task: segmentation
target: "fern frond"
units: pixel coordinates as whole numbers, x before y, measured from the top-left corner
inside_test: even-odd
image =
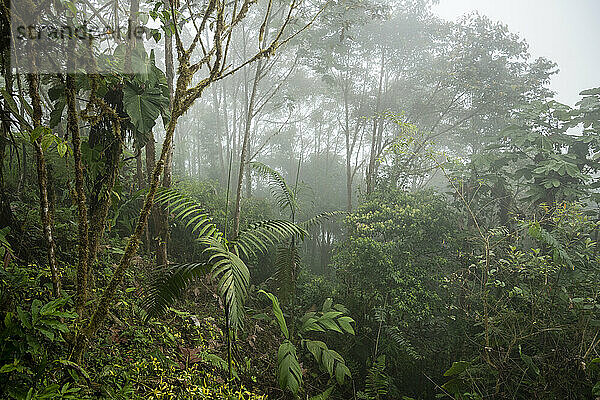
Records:
[[[418,360],[423,357],[418,353],[410,342],[410,341],[406,339],[402,332],[396,326],[390,327],[386,326],[385,328],[386,336],[392,341],[391,346],[397,351],[401,351],[413,359]]]
[[[242,256],[248,257],[254,255],[258,252],[266,252],[269,246],[275,245],[278,242],[287,238],[294,237],[304,238],[307,234],[305,230],[292,222],[281,220],[267,220],[251,224],[249,227],[240,232],[236,240],[232,241],[232,245],[236,252]]]
[[[209,364],[213,367],[221,371],[228,371],[228,363],[220,357],[218,355],[209,353],[204,353],[206,354],[202,354],[202,361],[203,361]],[[232,371],[232,375],[238,380],[239,376],[237,372],[234,368]]]
[[[250,280],[250,274],[248,268],[238,255],[230,251],[222,241],[211,237],[206,237],[198,239],[206,247],[204,252],[208,254],[209,258],[207,262],[211,267],[211,277],[218,281],[219,293],[223,300],[233,328],[236,330],[242,327],[245,310],[244,305]]]
[[[321,393],[310,398],[309,400],[326,400],[330,398],[332,392],[335,387],[336,386],[330,386],[330,387]]]
[[[300,265],[300,255],[294,241],[284,246],[280,246],[277,248],[275,264],[276,270],[273,277],[277,285],[278,295],[283,303],[287,303],[294,292],[296,279],[299,265]]]
[[[147,189],[140,189],[135,192],[129,196],[126,200],[121,203],[114,213],[113,217],[111,221],[111,227],[114,227],[122,216],[131,217],[127,219],[133,220],[135,218],[133,217],[138,215],[137,209],[131,206],[132,210],[129,210],[130,206],[143,196],[147,191]],[[127,224],[131,226],[131,223]]]
[[[380,355],[368,370],[367,376],[365,382],[365,391],[369,399],[380,399],[380,397],[387,395],[389,387],[389,378],[385,372],[385,355]]]
[[[173,188],[160,188],[154,201],[166,208],[175,218],[183,222],[186,228],[189,228],[193,234],[197,235],[198,238],[207,236],[217,238],[223,237],[223,235],[218,229],[206,210],[193,198]]]
[[[191,282],[207,273],[209,267],[204,263],[190,263],[186,264],[177,264],[168,266],[157,271],[151,279],[149,288],[146,293],[146,296],[142,303],[142,308],[146,310],[148,316],[153,317],[160,315],[171,305],[182,296],[183,292],[188,288]]]
[[[267,179],[272,194],[282,211],[289,208],[290,212],[295,212],[297,209],[297,204],[296,195],[293,190],[286,182],[279,172],[264,164],[259,162],[253,162],[249,165],[261,175]]]
[[[553,256],[554,262],[558,263],[562,263],[574,270],[575,266],[571,258],[561,243],[549,232],[541,226],[539,222],[530,222],[528,231],[530,236],[540,241],[551,248],[553,252]]]
[[[325,222],[336,218],[343,215],[347,215],[349,213],[342,211],[335,211],[331,212],[324,212],[319,214],[308,220],[298,224],[298,225],[308,231],[312,227],[320,225]]]

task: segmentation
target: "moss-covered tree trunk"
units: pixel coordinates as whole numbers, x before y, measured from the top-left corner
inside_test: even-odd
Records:
[[[154,197],[157,191],[170,144],[171,144],[178,116],[173,115],[167,128],[166,135],[161,155],[152,172],[150,183],[145,199],[144,204],[140,212],[134,233],[129,238],[124,252],[110,282],[104,290],[96,308],[88,324],[78,333],[73,351],[72,358],[80,362],[90,337],[91,339],[107,315],[109,307],[122,280],[125,272],[128,268],[138,248],[152,208]]]
[[[56,248],[53,233],[53,224],[48,195],[48,179],[45,156],[42,147],[42,134],[33,143],[36,155],[36,164],[38,179],[40,210],[40,217],[47,248],[48,265],[52,275],[53,291],[54,296],[60,296],[61,292],[61,283],[60,272],[56,260]],[[40,86],[39,75],[31,73],[27,75],[30,98],[32,102],[32,119],[34,129],[42,127],[42,108],[40,94]]]
[[[158,236],[159,240],[158,244],[156,257],[157,261],[157,265],[168,265],[168,259],[169,225],[168,214],[166,210],[160,209],[158,215]],[[173,107],[173,88],[174,76],[172,35],[165,35],[165,72],[169,94],[170,106],[170,114]],[[163,179],[162,186],[168,188],[171,186],[173,161],[173,145],[171,145],[168,150]],[[168,6],[168,1],[165,0],[165,5]]]
[[[83,166],[81,152],[81,140],[77,113],[76,100],[75,80],[71,74],[67,74],[66,81],[67,125],[67,129],[72,139],[75,175],[75,188],[78,217],[78,260],[76,284],[77,291],[76,296],[76,310],[80,318],[84,318],[85,304],[87,297],[88,275],[88,224],[87,205],[84,184]]]

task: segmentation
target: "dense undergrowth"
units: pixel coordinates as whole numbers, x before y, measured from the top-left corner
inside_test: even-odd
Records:
[[[299,357],[306,392],[316,394],[331,386],[327,394],[336,398],[429,398],[438,394],[462,398],[486,398],[490,396],[526,398],[585,398],[599,387],[600,359],[594,358],[598,317],[598,259],[594,237],[597,227],[576,205],[546,210],[547,216],[541,221],[520,221],[514,234],[502,229],[490,233],[486,242],[462,233],[460,212],[442,196],[429,192],[412,194],[390,191],[373,196],[344,220],[350,236],[337,248],[328,275],[315,275],[305,266],[301,268],[294,305],[282,305],[290,330],[303,332],[297,322],[304,311],[317,311],[330,296],[346,306],[355,323],[356,336],[345,337],[341,331],[317,335],[332,348],[338,348],[351,373],[352,385],[332,386],[326,370],[309,357]],[[191,398],[238,399],[287,398],[278,381],[277,348],[286,340],[271,315],[270,302],[257,291],[273,285],[261,269],[269,268],[271,257],[250,259],[253,276],[244,330],[237,334],[233,351],[233,380],[229,386],[224,320],[216,282],[204,277],[195,281],[180,301],[172,304],[160,318],[148,317],[143,304],[156,269],[142,256],[127,275],[115,305],[81,365],[70,361],[70,352],[79,320],[73,310],[73,271],[64,263],[64,296],[53,300],[50,272],[42,266],[10,262],[1,272],[2,346],[2,391],[12,398]],[[120,250],[106,244],[93,287],[102,287]],[[193,237],[175,223],[173,231],[187,258],[195,254]],[[188,185],[188,192],[210,205],[218,196],[212,192]],[[310,348],[298,347],[298,354],[310,355]],[[220,213],[217,204],[210,212]]]
[[[88,48],[69,51],[65,58],[31,56],[34,62],[22,63],[10,53],[11,26],[31,14],[30,1],[0,1],[0,399],[432,400],[577,400],[600,399],[600,87],[583,90],[572,106],[557,102],[549,84],[558,66],[545,58],[532,59],[527,43],[503,24],[474,12],[451,22],[436,17],[432,0],[319,0],[265,1],[85,0],[85,7],[70,0],[43,2],[33,19],[87,25],[88,17],[129,22],[127,40],[112,42],[112,27]],[[138,21],[148,25],[144,39],[129,40]],[[79,65],[79,56],[88,57],[90,70],[61,68]],[[46,61],[59,69],[48,73]]]

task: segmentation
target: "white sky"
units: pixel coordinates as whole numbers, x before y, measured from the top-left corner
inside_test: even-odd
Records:
[[[530,52],[534,58],[543,56],[557,63],[561,71],[552,80],[551,87],[557,94],[557,100],[572,106],[580,99],[579,92],[585,89],[600,86],[600,0],[439,0],[439,4],[434,7],[434,12],[446,19],[453,20],[466,13],[476,10],[494,20],[498,20],[508,25],[510,30],[526,39],[530,47]]]

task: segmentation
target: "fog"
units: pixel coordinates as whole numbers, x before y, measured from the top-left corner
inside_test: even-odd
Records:
[[[0,344],[0,399],[427,400],[600,400],[600,1],[455,0],[0,0]]]
[[[446,19],[454,20],[467,13],[475,11],[507,24],[511,30],[525,38],[529,44],[532,55],[546,57],[558,63],[561,72],[552,79],[551,87],[557,94],[557,100],[573,106],[579,99],[579,88],[600,86],[600,78],[597,71],[600,64],[600,2],[593,0],[531,0],[527,1],[515,0],[441,0],[433,7],[434,13]]]

